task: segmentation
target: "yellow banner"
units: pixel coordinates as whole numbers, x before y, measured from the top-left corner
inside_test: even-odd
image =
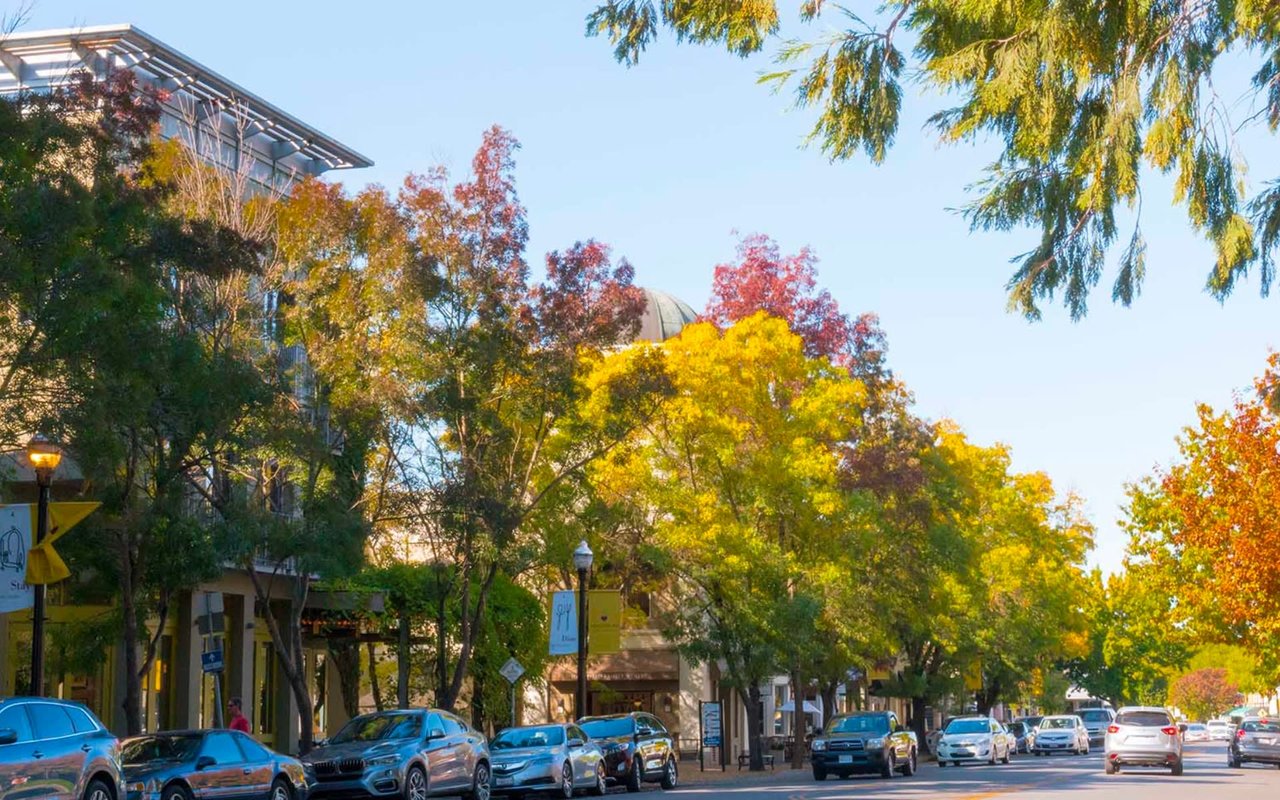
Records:
[[[591,654],[615,653],[621,651],[621,632],[622,610],[621,596],[619,590],[590,590],[588,600],[588,647]]]
[[[101,505],[96,502],[49,503],[49,525],[46,537],[40,544],[31,546],[27,558],[25,582],[32,585],[55,583],[70,577],[70,571],[52,546],[54,542]],[[38,525],[38,506],[32,503],[29,507],[33,537]]]

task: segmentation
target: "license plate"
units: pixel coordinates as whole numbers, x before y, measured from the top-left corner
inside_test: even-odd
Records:
[[[501,787],[514,785],[514,777],[495,777],[495,785]]]
[[[852,764],[852,755],[839,755],[839,764]]]

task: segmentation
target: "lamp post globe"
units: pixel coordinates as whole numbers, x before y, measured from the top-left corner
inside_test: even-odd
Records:
[[[584,539],[573,553],[573,562],[578,574],[578,620],[577,683],[575,697],[575,719],[579,719],[587,715],[586,666],[586,656],[588,651],[587,598],[587,574],[593,564],[593,553]]]
[[[27,443],[26,454],[35,474],[38,487],[37,517],[34,544],[39,546],[47,536],[49,527],[49,492],[54,472],[60,463],[62,456],[61,448],[49,438],[41,434],[35,434]],[[44,696],[44,633],[46,586],[42,583],[36,583],[33,587],[32,645],[31,666],[31,696]]]

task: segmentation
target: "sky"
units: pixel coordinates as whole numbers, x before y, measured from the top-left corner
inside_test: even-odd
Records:
[[[1046,472],[1060,490],[1081,494],[1098,532],[1093,562],[1109,572],[1120,567],[1126,537],[1118,526],[1126,485],[1174,459],[1178,431],[1193,420],[1197,401],[1221,407],[1250,386],[1274,343],[1275,300],[1262,299],[1254,279],[1221,305],[1203,291],[1212,249],[1188,225],[1163,176],[1146,176],[1142,224],[1149,243],[1147,278],[1141,296],[1129,310],[1110,303],[1110,274],[1092,296],[1088,317],[1074,324],[1059,305],[1034,324],[1005,310],[1010,258],[1034,245],[1033,232],[971,233],[955,210],[994,152],[990,146],[942,146],[923,123],[942,101],[911,88],[896,144],[881,167],[859,158],[835,164],[802,144],[813,118],[755,82],[771,66],[767,54],[742,60],[713,48],[678,46],[667,36],[631,70],[614,63],[607,41],[583,36],[589,2],[335,2],[331,0],[188,3],[156,0],[39,0],[24,30],[129,22],[373,159],[374,168],[329,176],[356,188],[372,182],[395,188],[406,174],[442,164],[463,176],[484,129],[498,123],[521,140],[516,182],[530,222],[530,261],[589,237],[608,243],[635,266],[638,284],[669,291],[701,310],[707,300],[714,266],[732,259],[738,234],[767,233],[788,253],[808,244],[820,258],[819,279],[848,313],[875,312],[889,336],[889,364],[914,392],[923,417],[955,419],[978,443],[1009,445],[1016,470]],[[1280,172],[1273,140],[1243,138],[1254,185]],[[812,37],[822,29],[796,26],[786,33]]]

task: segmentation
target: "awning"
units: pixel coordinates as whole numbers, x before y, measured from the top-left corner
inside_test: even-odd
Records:
[[[592,681],[615,682],[632,681],[659,681],[670,682],[679,680],[679,656],[674,650],[625,650],[615,653],[589,656],[588,664],[588,679]],[[564,660],[552,667],[550,676],[551,682],[570,682],[576,680],[576,661]]]
[[[821,714],[822,712],[820,708],[814,704],[806,700],[803,704],[804,713],[811,714]],[[783,713],[791,713],[795,711],[795,706],[793,701],[788,701],[781,706],[776,710]]]

